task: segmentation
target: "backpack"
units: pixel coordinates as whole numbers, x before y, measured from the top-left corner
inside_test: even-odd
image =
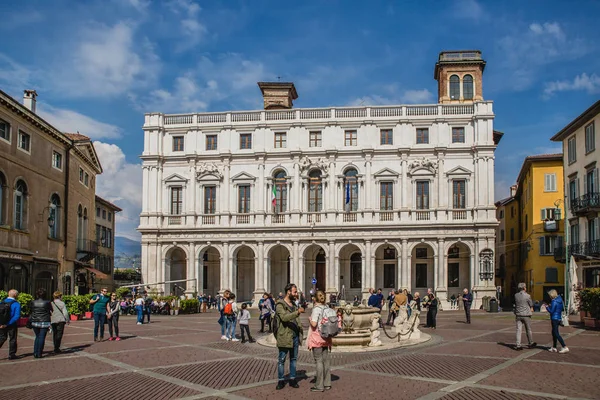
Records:
[[[339,333],[337,313],[332,309],[328,307],[324,307],[321,316],[322,316],[318,326],[318,330],[320,334],[323,339],[328,339],[334,337]]]
[[[279,318],[276,313],[273,318],[272,321],[272,332],[275,337],[276,338],[277,338],[277,334],[280,323]]]
[[[223,313],[225,315],[232,315],[234,314],[233,311],[232,303],[229,303],[229,302],[225,305]]]
[[[9,303],[5,301],[1,301],[3,302],[0,302],[0,325],[7,325],[11,318],[11,310],[12,302]]]

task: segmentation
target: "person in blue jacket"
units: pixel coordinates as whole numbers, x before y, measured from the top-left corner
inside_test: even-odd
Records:
[[[558,295],[557,291],[553,289],[548,292],[548,294],[552,300],[550,305],[547,310],[549,311],[552,326],[552,330],[553,346],[548,350],[551,352],[566,353],[570,352],[559,332],[559,327],[561,323],[562,317],[562,313],[564,308],[564,304],[562,298]],[[557,349],[557,341],[561,343],[562,348],[559,352]]]
[[[17,351],[17,338],[18,334],[17,329],[17,322],[20,318],[21,308],[20,303],[16,300],[18,295],[18,290],[12,289],[8,291],[8,296],[3,302],[10,304],[10,320],[4,325],[0,325],[0,349],[8,338],[9,340],[9,354],[8,359],[11,360],[17,359],[16,353]]]

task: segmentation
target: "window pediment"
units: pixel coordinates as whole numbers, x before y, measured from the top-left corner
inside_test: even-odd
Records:
[[[379,180],[386,179],[397,179],[399,175],[400,174],[388,168],[384,168],[374,174],[374,177]]]
[[[237,184],[250,183],[254,183],[256,179],[256,177],[246,172],[241,172],[231,178],[231,181]]]
[[[189,179],[186,178],[178,174],[173,174],[168,177],[164,179],[164,183],[169,185],[173,185],[180,184],[184,185],[188,183]]]
[[[448,171],[446,174],[449,177],[455,178],[460,177],[469,177],[473,174],[472,173],[471,171],[461,166],[458,166]]]

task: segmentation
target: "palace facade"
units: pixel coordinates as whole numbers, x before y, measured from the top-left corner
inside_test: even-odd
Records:
[[[144,283],[169,294],[177,284],[186,294],[203,293],[215,294],[227,288],[233,290],[240,301],[256,300],[266,291],[280,293],[287,282],[295,282],[304,293],[314,288],[340,294],[350,301],[355,295],[365,298],[369,288],[402,288],[423,293],[432,288],[443,303],[466,287],[474,291],[476,307],[485,295],[496,295],[494,257],[496,220],[494,200],[494,153],[502,134],[494,130],[492,101],[483,100],[482,77],[485,63],[479,51],[441,52],[434,70],[439,96],[438,104],[293,109],[293,102],[298,96],[293,82],[259,82],[265,110],[167,115],[160,113],[145,114],[143,165],[143,202],[139,229],[142,234],[142,270]]]

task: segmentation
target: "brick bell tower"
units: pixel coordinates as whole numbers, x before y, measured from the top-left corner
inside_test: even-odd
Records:
[[[435,66],[434,77],[438,82],[438,102],[448,104],[457,104],[470,103],[483,100],[482,81],[482,76],[486,63],[482,58],[480,50],[465,50],[463,51],[444,51],[439,53],[438,61]]]

